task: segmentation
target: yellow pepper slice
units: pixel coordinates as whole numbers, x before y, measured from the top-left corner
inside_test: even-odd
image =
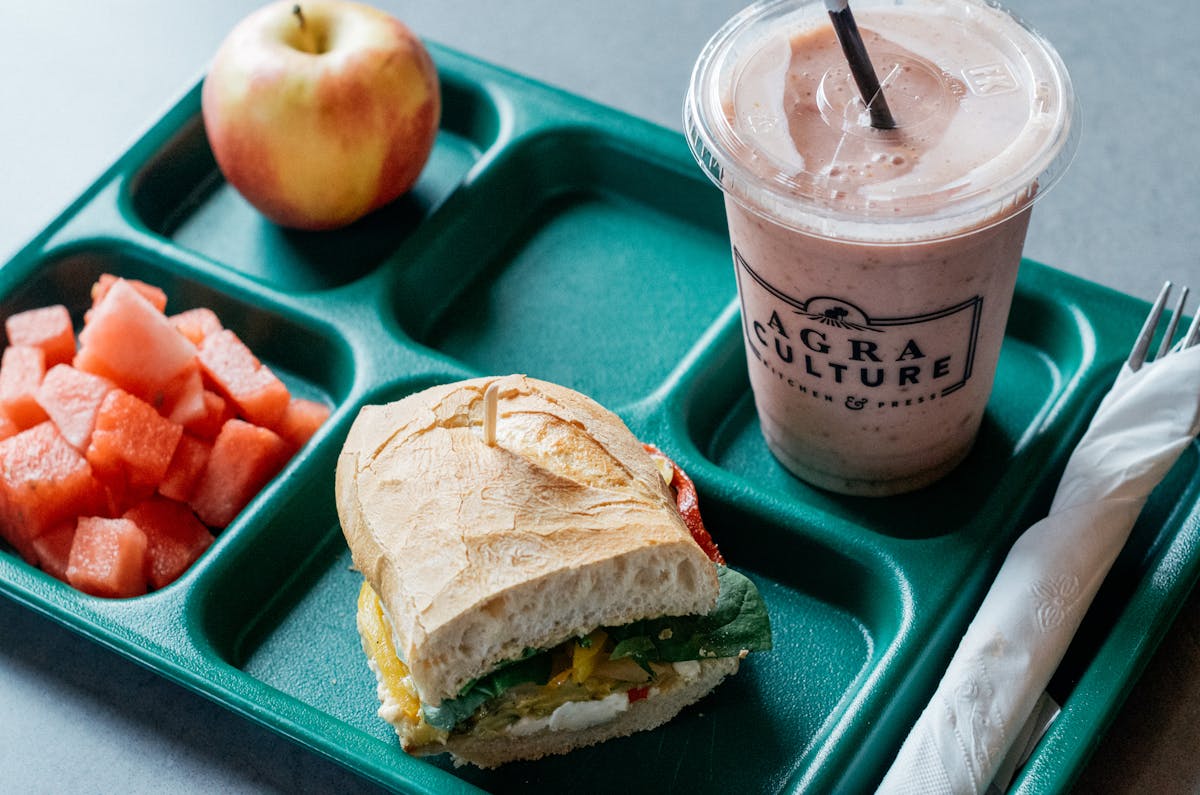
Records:
[[[358,618],[360,631],[364,639],[364,646],[369,646],[367,652],[378,666],[382,680],[408,720],[415,723],[420,717],[420,700],[408,679],[409,669],[395,652],[390,631],[378,596],[368,583],[364,581],[358,599]]]
[[[598,662],[603,659],[602,654],[608,638],[607,634],[601,629],[596,629],[583,639],[583,643],[576,641],[573,648],[571,673],[573,680],[577,683],[581,684],[591,676]]]

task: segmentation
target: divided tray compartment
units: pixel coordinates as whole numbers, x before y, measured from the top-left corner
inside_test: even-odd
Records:
[[[697,198],[693,174],[681,172],[679,162],[658,162],[601,127],[564,125],[531,133],[515,140],[472,182],[460,212],[436,229],[411,266],[397,272],[397,320],[411,337],[480,373],[518,372],[572,386],[617,411],[633,400],[648,399],[736,295],[731,282],[721,200],[705,191]]]
[[[195,86],[87,191],[0,270],[0,313],[61,301],[80,319],[95,277],[106,271],[158,284],[169,294],[168,312],[210,305],[296,393],[331,405],[331,419],[180,580],[143,598],[107,601],[77,593],[0,547],[0,592],[392,789],[411,792],[514,792],[538,789],[706,792],[736,786],[751,791],[868,791],[878,781],[932,689],[1012,539],[1045,510],[1066,456],[1110,383],[1145,310],[1144,303],[1029,262],[1024,263],[984,429],[971,457],[945,481],[914,494],[885,500],[839,497],[811,488],[787,474],[765,450],[750,395],[721,197],[695,165],[681,136],[436,46],[431,48],[443,80],[444,118],[431,161],[411,195],[343,230],[318,234],[284,231],[265,221],[222,180],[206,143]],[[582,390],[621,415],[636,435],[673,455],[697,483],[707,524],[731,563],[759,584],[772,615],[776,649],[749,657],[737,675],[665,727],[562,756],[488,771],[407,757],[376,711],[375,686],[353,626],[359,583],[337,523],[332,482],[338,452],[357,410],[454,379],[518,371]],[[1200,479],[1195,445],[1152,499],[1050,690],[1066,707],[1014,788],[1067,789],[1200,572]]]

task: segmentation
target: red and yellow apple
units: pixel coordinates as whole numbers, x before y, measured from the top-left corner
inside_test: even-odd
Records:
[[[411,189],[428,160],[439,125],[441,103],[437,72],[426,49],[405,24],[374,7],[345,0],[282,0],[254,11],[231,30],[216,54],[201,91],[204,128],[223,176],[260,212],[282,226],[306,229],[329,229],[343,226],[390,202]]]

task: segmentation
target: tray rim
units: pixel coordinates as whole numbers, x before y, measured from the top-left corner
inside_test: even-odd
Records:
[[[1193,557],[1186,565],[1164,572],[1163,550],[1133,597],[1143,602],[1151,597],[1146,583],[1156,575],[1166,574],[1170,599],[1160,603],[1148,632],[1132,640],[1121,638],[1106,644],[1098,655],[1125,661],[1118,688],[1089,700],[1087,712],[1074,721],[1060,722],[1046,737],[1017,786],[1026,787],[1036,780],[1036,787],[1054,789],[1069,787],[1096,744],[1064,748],[1069,728],[1079,721],[1103,731],[1166,631],[1200,571],[1200,561]],[[18,572],[16,577],[0,577],[0,593],[198,693],[216,701],[383,785],[394,784],[369,774],[372,761],[339,758],[313,742],[310,733],[278,724],[278,715],[265,712],[260,704],[248,703],[239,691],[213,684],[155,650],[108,633],[36,597],[27,579]],[[56,248],[58,235],[103,191],[126,179],[122,170],[139,160],[138,153],[157,148],[173,130],[193,116],[188,109],[200,89],[198,81],[73,201],[23,247],[6,260],[7,265],[23,260],[36,261],[38,256]],[[485,82],[499,80],[546,99],[577,121],[598,113],[614,124],[647,131],[665,146],[656,155],[670,164],[678,164],[668,153],[673,143],[686,152],[686,142],[680,134],[434,44],[431,48],[439,67],[476,69],[484,73]],[[1047,266],[1034,264],[1034,280],[1060,281],[1055,288],[1076,287],[1092,294],[1094,301],[1131,304],[1132,309],[1146,305],[1126,295],[1052,270]],[[450,774],[423,776],[421,771],[440,770],[423,764],[404,783],[415,791],[455,791],[459,784],[474,792],[481,791]],[[354,409],[364,392],[356,382],[343,397],[343,414]],[[1200,524],[1200,501],[1183,520],[1186,529]],[[252,288],[286,297],[286,292],[255,283]],[[222,274],[226,288],[237,289],[238,278]],[[0,559],[0,576],[14,568],[7,559]],[[1065,765],[1055,765],[1056,754],[1067,757]],[[1129,648],[1137,652],[1128,658],[1118,656]],[[1057,780],[1046,769],[1059,773]],[[1093,731],[1097,743],[1101,732]],[[1091,673],[1096,659],[1086,669]],[[1118,619],[1117,629],[1125,628]]]

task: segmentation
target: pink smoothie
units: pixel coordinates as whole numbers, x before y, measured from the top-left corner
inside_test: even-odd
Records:
[[[702,65],[720,60],[711,48],[702,56],[688,101],[689,129],[697,156],[724,189],[750,376],[762,429],[770,449],[789,470],[818,486],[850,494],[887,495],[922,487],[945,475],[969,453],[990,396],[1032,202],[1059,173],[1071,150],[1073,99],[1065,72],[1051,49],[1005,13],[968,0],[921,0],[898,6],[854,5],[858,23],[898,125],[896,130],[874,130],[821,4],[764,3],[766,23],[725,43],[726,62],[701,86]]]

